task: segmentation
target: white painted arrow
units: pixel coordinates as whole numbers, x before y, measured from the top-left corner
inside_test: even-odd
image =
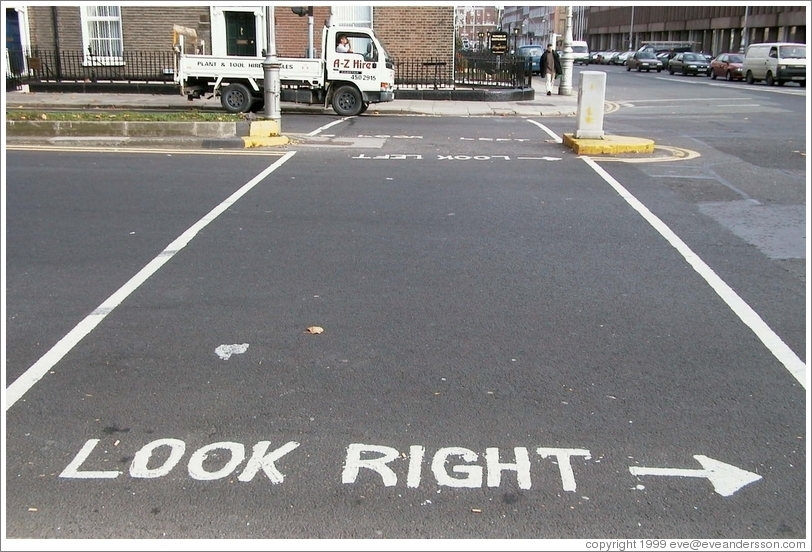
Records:
[[[628,468],[632,475],[651,475],[685,477],[706,478],[710,481],[717,493],[723,496],[730,496],[743,487],[762,478],[760,475],[746,471],[729,464],[701,455],[692,456],[702,465],[704,469],[679,469],[638,467],[632,466]]]

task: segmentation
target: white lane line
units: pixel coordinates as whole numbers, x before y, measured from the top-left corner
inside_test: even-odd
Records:
[[[348,120],[353,117],[346,117],[331,122],[310,132],[305,135],[308,136],[315,136],[328,129],[338,124]]]
[[[281,166],[297,152],[292,151],[287,153],[248,182],[199,220],[172,242],[143,268],[84,319],[9,386],[6,390],[6,411],[15,404],[38,381],[127,297],[191,241],[199,232],[264,179]]]
[[[582,155],[583,160],[608,183],[614,188],[616,192],[671,244],[737,315],[743,323],[749,327],[763,343],[806,390],[807,386],[807,372],[805,364],[798,357],[746,302],[731,288],[664,223],[591,158]]]
[[[683,98],[679,99],[638,99],[624,100],[620,101],[618,100],[614,100],[618,103],[645,103],[658,102],[675,103],[679,103],[683,104],[687,102],[709,101],[724,100],[729,100],[729,97],[722,97],[720,98],[710,98],[688,99]],[[742,100],[751,98],[746,97],[742,98]]]
[[[527,121],[539,127],[550,136],[558,143],[563,143],[563,139],[555,134],[555,133],[543,124],[533,120],[527,119]]]
[[[731,288],[663,222],[592,159],[586,156],[580,157],[599,175],[673,246],[734,312],[744,324],[748,326],[762,342],[796,379],[805,390],[807,386],[808,377],[806,365],[802,361],[743,299]],[[528,121],[539,127],[551,136],[560,141],[557,135],[547,127],[534,121]]]

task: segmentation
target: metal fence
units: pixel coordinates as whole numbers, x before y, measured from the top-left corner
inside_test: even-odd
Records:
[[[24,51],[7,49],[6,80],[8,90],[26,83],[116,83],[171,84],[174,78],[175,56],[174,51],[126,51],[117,59],[104,58],[79,50],[56,50],[34,49]],[[498,56],[486,53],[456,52],[453,58],[395,59],[395,85],[401,89],[509,88],[530,88],[531,82],[527,59],[510,55]]]
[[[157,83],[172,83],[174,75],[174,53],[170,51],[136,51],[124,52],[121,56],[114,59],[93,55],[92,51],[31,49],[24,51],[7,50],[7,56],[15,58],[17,62],[14,66],[16,70],[11,76],[27,83],[36,82],[63,82],[67,83],[86,82],[120,82]],[[7,70],[7,81],[10,76]]]
[[[395,59],[395,84],[398,89],[453,89],[462,87],[469,88],[529,88],[531,84],[527,59],[510,55],[502,56],[487,54],[466,54],[458,51],[454,58],[453,67],[448,58],[410,59]]]

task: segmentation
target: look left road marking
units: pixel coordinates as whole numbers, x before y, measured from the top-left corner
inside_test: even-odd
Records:
[[[287,153],[248,182],[203,217],[172,242],[142,269],[84,319],[9,386],[6,390],[6,411],[15,404],[22,396],[126,298],[191,241],[199,232],[263,180],[297,153],[292,151]]]

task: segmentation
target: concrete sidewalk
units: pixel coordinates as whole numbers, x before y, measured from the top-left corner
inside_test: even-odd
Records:
[[[577,108],[577,89],[573,89],[572,94],[568,96],[559,95],[557,88],[551,96],[545,95],[543,80],[534,76],[533,83],[536,99],[525,101],[462,101],[398,100],[370,105],[368,114],[405,114],[435,116],[535,116],[574,116]],[[109,108],[144,108],[173,110],[188,109],[222,111],[219,100],[214,98],[190,101],[183,95],[145,94],[116,94],[66,93],[11,91],[6,93],[4,107],[38,109],[74,107],[78,109]],[[334,113],[332,109],[309,105],[283,102],[279,105],[282,112]]]

